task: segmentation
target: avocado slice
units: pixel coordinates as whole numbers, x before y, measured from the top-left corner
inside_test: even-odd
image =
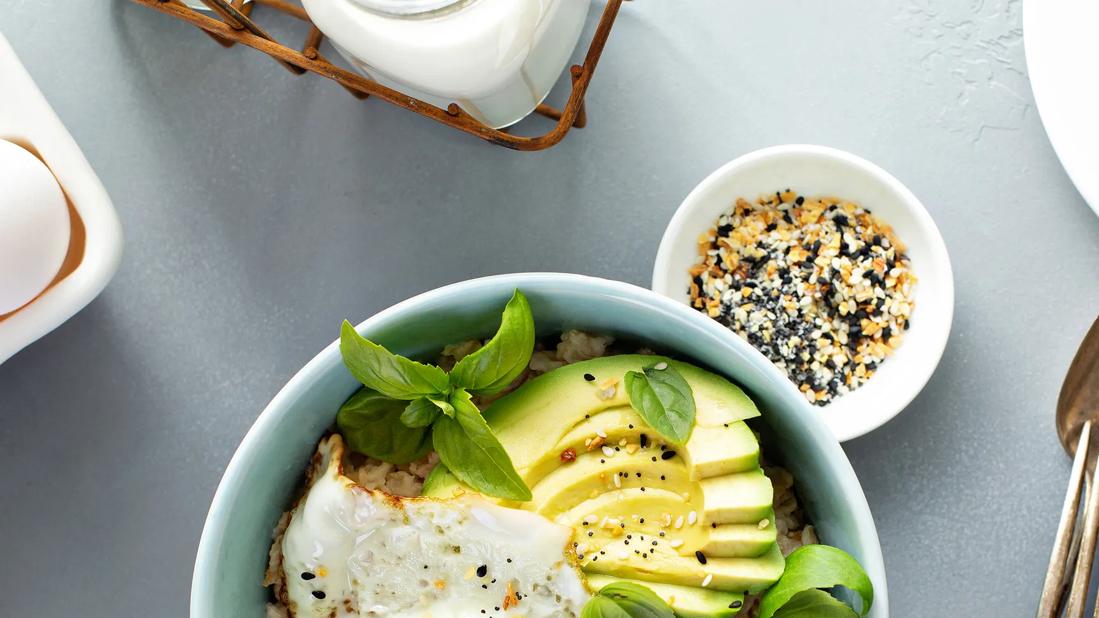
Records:
[[[665,362],[674,367],[691,386],[696,406],[696,427],[722,426],[758,416],[759,412],[754,403],[737,387],[723,378],[688,364],[658,356],[644,355],[621,355],[598,358],[565,366],[533,379],[515,391],[495,402],[485,411],[484,416],[508,451],[516,468],[521,474],[543,456],[547,445],[556,445],[569,431],[588,418],[605,410],[629,405],[629,399],[622,381],[628,371],[639,371],[652,364]]]
[[[725,557],[756,557],[764,554],[776,543],[777,533],[773,513],[767,519],[767,525],[761,528],[759,523],[718,525],[710,529],[708,537],[700,549],[706,556]]]
[[[588,583],[594,592],[611,583],[620,582],[634,583],[647,587],[663,599],[675,611],[677,618],[730,618],[737,615],[743,605],[744,595],[740,593],[715,590],[704,588],[638,581],[597,574],[587,576]]]
[[[773,487],[770,481],[759,468],[752,471],[704,479],[700,483],[705,500],[705,517],[708,522],[720,524],[758,523],[772,514]]]
[[[765,590],[781,577],[785,564],[784,558],[776,543],[762,556],[750,558],[707,558],[704,565],[694,556],[682,556],[667,549],[664,545],[658,547],[645,559],[639,559],[630,547],[621,542],[605,546],[595,561],[586,560],[583,566],[585,572],[609,575],[659,583],[667,583],[686,586],[699,585],[706,581],[708,588],[727,591],[755,593]]]
[[[759,467],[759,446],[757,438],[750,428],[742,421],[738,421],[720,426],[696,426],[686,446],[684,455],[688,460],[692,480],[704,479],[722,475],[752,470]]]

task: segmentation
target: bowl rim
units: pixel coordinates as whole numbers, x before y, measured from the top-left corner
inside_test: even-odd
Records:
[[[237,497],[242,494],[244,469],[253,458],[260,444],[278,425],[291,408],[288,404],[333,366],[340,364],[339,343],[337,338],[317,354],[283,386],[252,424],[232,456],[216,488],[200,537],[192,579],[189,615],[193,618],[209,618],[216,615],[211,592],[216,574],[217,550],[226,537],[228,513]],[[636,299],[640,296],[685,327],[715,338],[743,351],[753,350],[748,344],[713,321],[671,299],[636,285],[579,274],[532,272],[487,276],[450,284],[416,295],[382,310],[356,325],[356,331],[381,328],[405,315],[437,304],[440,299],[464,295],[471,291],[555,285],[573,288],[582,287],[605,296]],[[856,537],[866,550],[863,567],[875,582],[875,609],[882,607],[888,616],[888,590],[880,540],[865,494],[846,455],[827,427],[814,415],[811,407],[778,369],[769,363],[760,363],[759,367],[790,387],[781,390],[812,439],[820,444],[826,456],[842,472],[836,480],[844,495],[852,497],[851,511],[855,519]]]
[[[672,272],[678,267],[671,262],[674,250],[690,232],[690,225],[707,206],[706,195],[719,183],[761,162],[776,164],[786,158],[808,156],[843,164],[882,183],[899,198],[898,203],[913,217],[916,232],[926,243],[931,264],[941,277],[936,290],[945,309],[942,320],[928,322],[921,336],[927,343],[927,354],[911,364],[906,376],[910,388],[893,391],[887,405],[877,405],[874,411],[866,413],[859,409],[858,422],[848,422],[840,426],[827,413],[819,415],[841,443],[871,433],[897,416],[916,398],[933,376],[945,351],[952,326],[955,294],[951,261],[942,235],[930,214],[913,192],[888,171],[866,159],[850,152],[831,147],[808,144],[785,144],[767,147],[746,153],[726,163],[711,173],[690,191],[671,218],[662,237],[654,263],[652,278],[652,289],[663,296],[679,301],[687,297],[671,289]],[[764,356],[753,348],[753,352]]]

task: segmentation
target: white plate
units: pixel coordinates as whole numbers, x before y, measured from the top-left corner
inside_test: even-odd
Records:
[[[1099,27],[1099,0],[1025,0],[1023,13],[1025,53],[1029,76],[1038,110],[1047,134],[1065,170],[1087,203],[1099,214],[1099,38],[1095,35]]]
[[[871,163],[847,152],[818,146],[792,145],[772,147],[750,153],[730,162],[709,176],[689,194],[670,221],[659,248],[653,275],[653,291],[689,304],[688,269],[697,259],[696,242],[739,197],[750,199],[787,188],[809,196],[835,196],[859,203],[892,227],[907,246],[912,269],[919,280],[914,291],[915,305],[910,326],[901,345],[865,385],[823,407],[811,406],[809,413],[820,414],[840,442],[866,434],[894,417],[914,399],[932,375],[944,351],[952,322],[954,293],[951,267],[945,244],[934,222],[917,198],[892,175]]]
[[[119,220],[106,191],[76,144],[20,62],[5,38],[0,34],[0,138],[33,149],[52,171],[83,225],[85,244],[82,258],[72,271],[32,302],[0,321],[0,363],[58,326],[85,306],[101,292],[117,269],[122,250],[122,235]]]

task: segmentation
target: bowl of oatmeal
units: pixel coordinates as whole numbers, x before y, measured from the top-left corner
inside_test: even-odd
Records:
[[[692,307],[740,337],[783,372],[841,442],[864,435],[896,416],[919,394],[934,372],[945,348],[953,315],[953,278],[946,246],[933,220],[915,195],[885,170],[848,152],[818,146],[790,145],[756,150],[725,165],[699,184],[676,211],[663,237],[654,267],[653,290]]]
[[[751,398],[760,413],[750,424],[759,437],[761,463],[774,490],[774,522],[783,554],[817,542],[845,550],[861,564],[874,586],[874,601],[868,616],[888,616],[888,597],[880,544],[862,489],[841,448],[784,375],[725,328],[677,302],[631,285],[576,275],[542,273],[496,276],[447,286],[403,302],[360,323],[354,332],[396,353],[449,370],[484,343],[500,323],[500,309],[518,289],[529,299],[538,339],[522,382],[617,356],[658,355],[669,363],[689,363],[727,379]],[[259,416],[230,463],[216,493],[202,535],[192,584],[191,613],[192,617],[289,615],[264,583],[278,565],[278,551],[266,551],[280,534],[280,518],[299,501],[306,472],[317,449],[337,427],[336,414],[362,386],[348,370],[338,341],[321,352],[286,385]],[[437,463],[430,454],[406,464],[393,465],[361,458],[347,462],[345,483],[390,496],[417,496]],[[314,571],[298,573],[295,568],[290,575],[311,585],[326,576]],[[741,615],[752,616],[747,597]]]

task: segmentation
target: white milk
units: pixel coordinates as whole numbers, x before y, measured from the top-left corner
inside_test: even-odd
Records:
[[[587,15],[590,0],[303,0],[303,6],[315,24],[356,68],[382,84],[445,109],[453,101],[483,123],[496,128],[509,126],[531,113],[541,103],[564,70],[576,46]]]

